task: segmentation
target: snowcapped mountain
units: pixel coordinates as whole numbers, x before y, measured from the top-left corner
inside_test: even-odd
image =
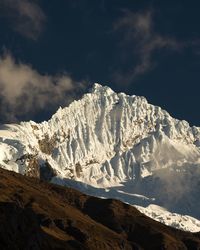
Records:
[[[31,176],[35,176],[52,182],[75,187],[86,193],[101,197],[115,198],[136,206],[143,212],[159,221],[185,230],[200,231],[200,214],[199,210],[200,200],[200,127],[190,127],[186,121],[180,121],[171,117],[167,112],[156,106],[150,105],[144,97],[134,96],[129,96],[123,93],[116,93],[108,87],[95,84],[90,92],[84,95],[80,100],[72,102],[68,107],[58,110],[48,122],[36,123],[32,121],[15,124],[5,125],[0,128],[0,167]]]

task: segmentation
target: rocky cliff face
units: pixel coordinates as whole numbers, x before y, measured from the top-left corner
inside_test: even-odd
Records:
[[[196,209],[198,202],[192,202],[199,195],[198,191],[191,198],[194,188],[198,187],[200,148],[200,129],[196,127],[190,127],[186,121],[180,121],[171,117],[167,112],[156,106],[150,105],[144,97],[130,96],[121,93],[117,94],[108,87],[95,84],[92,90],[78,101],[71,103],[69,107],[59,109],[48,122],[37,124],[32,121],[22,123],[18,125],[6,125],[0,129],[0,163],[2,167],[24,174],[30,172],[29,168],[30,164],[26,160],[22,165],[16,160],[25,155],[36,155],[39,166],[44,166],[47,160],[54,174],[48,176],[47,180],[69,186],[69,180],[72,180],[71,184],[84,191],[96,195],[120,199],[131,204],[146,206],[152,204],[163,206],[173,212],[188,214],[200,219],[200,215]],[[176,187],[178,195],[174,199],[183,201],[183,194],[187,194],[187,208],[182,211],[178,205],[172,208],[169,197],[174,194],[170,182],[170,173],[178,173],[183,176]],[[190,176],[195,176],[195,186],[192,182],[192,178],[188,178],[187,172],[190,171]],[[165,190],[159,187],[165,183]],[[153,185],[149,188],[150,179]],[[37,176],[35,169],[33,175]],[[32,165],[37,166],[33,161]]]

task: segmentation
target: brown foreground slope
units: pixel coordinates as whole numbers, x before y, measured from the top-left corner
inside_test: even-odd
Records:
[[[200,249],[200,234],[195,234],[179,231],[154,221],[142,214],[134,208],[119,201],[113,200],[106,200],[88,196],[72,189],[66,188],[40,181],[36,179],[25,177],[15,173],[0,169],[0,249],[20,250],[55,249],[111,249],[115,250],[122,249],[152,249],[150,250],[163,249]]]

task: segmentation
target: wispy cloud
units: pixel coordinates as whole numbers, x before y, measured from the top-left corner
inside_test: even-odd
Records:
[[[149,10],[144,12],[139,12],[137,13],[126,10],[123,10],[123,15],[114,25],[114,31],[118,32],[122,32],[123,36],[121,45],[126,47],[128,45],[129,48],[134,48],[128,54],[135,58],[136,64],[129,71],[124,74],[120,72],[115,73],[115,80],[119,81],[123,80],[123,82],[132,82],[138,76],[143,74],[152,69],[155,65],[153,58],[154,53],[158,50],[164,49],[173,50],[180,50],[183,46],[183,44],[179,43],[174,38],[162,35],[154,31],[153,12]]]
[[[27,38],[34,40],[37,40],[42,31],[43,31],[46,20],[46,18],[45,14],[41,8],[36,1],[32,0],[1,0],[1,4],[4,16],[5,16],[10,19],[9,20],[11,24],[13,29],[19,33]]]
[[[21,63],[16,63],[12,56],[10,54],[6,54],[0,58],[0,111],[1,121],[11,122],[15,121],[20,117],[24,118],[34,116],[37,112],[41,112],[43,109],[47,112],[55,109],[61,105],[66,105],[74,99],[79,92],[84,89],[84,84],[73,81],[69,75],[65,74],[56,76],[44,75],[41,74],[35,70],[29,65]]]

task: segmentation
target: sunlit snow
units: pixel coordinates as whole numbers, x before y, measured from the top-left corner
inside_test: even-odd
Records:
[[[200,231],[200,214],[198,208],[200,204],[200,155],[200,128],[192,127],[185,121],[180,121],[171,117],[167,112],[156,106],[150,105],[144,97],[126,95],[122,93],[117,94],[108,87],[95,84],[92,90],[81,99],[72,103],[68,107],[59,109],[50,120],[38,124],[32,121],[28,122],[23,122],[19,125],[5,125],[0,128],[0,163],[1,167],[24,174],[27,167],[26,163],[16,161],[23,155],[30,154],[36,157],[39,162],[47,161],[58,174],[51,181],[65,185],[70,185],[84,192],[101,197],[115,198],[136,206],[147,215],[168,225],[191,231]],[[47,153],[38,144],[42,141],[50,145],[51,152]],[[165,207],[166,211],[159,207]]]

